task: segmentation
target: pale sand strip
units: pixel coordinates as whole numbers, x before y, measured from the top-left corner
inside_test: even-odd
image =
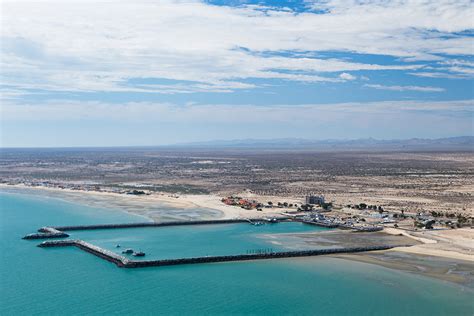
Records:
[[[463,260],[474,262],[474,230],[468,228],[445,230],[439,230],[416,232],[409,232],[401,229],[391,228],[385,228],[383,232],[396,235],[401,234],[423,243],[424,244],[407,247],[398,247],[391,250],[409,253],[423,255],[437,256],[447,258]],[[424,237],[417,236],[416,234],[423,234]]]
[[[86,197],[91,195],[99,197],[117,199],[124,203],[131,202],[138,204],[148,205],[153,204],[163,204],[168,207],[180,209],[207,209],[216,210],[222,212],[221,218],[225,219],[242,218],[259,218],[277,216],[288,210],[281,208],[265,208],[261,211],[249,210],[234,206],[227,205],[221,202],[221,197],[213,194],[207,195],[178,195],[159,193],[153,193],[149,195],[139,196],[107,192],[88,191],[42,187],[34,187],[26,186],[21,184],[17,185],[10,185],[0,184],[0,188],[6,188],[31,189],[40,191],[60,193],[65,193],[77,195],[82,195]],[[127,209],[130,213],[134,213],[133,209]]]
[[[222,212],[221,218],[225,219],[240,218],[252,218],[278,216],[286,209],[265,208],[261,211],[243,209],[239,207],[225,205],[220,201],[221,197],[214,195],[180,195],[178,198],[173,195],[161,193],[154,193],[150,195],[142,196],[129,195],[107,192],[85,191],[65,189],[40,187],[31,187],[23,185],[10,185],[0,184],[0,188],[16,188],[31,189],[79,195],[86,197],[92,195],[105,198],[117,200],[118,199],[125,204],[132,202],[136,204],[148,205],[152,204],[161,203],[172,208],[183,209],[210,209]],[[401,252],[407,252],[415,254],[436,256],[470,261],[474,261],[474,231],[468,228],[451,230],[414,232],[393,228],[385,228],[384,232],[396,235],[401,234],[423,243],[423,244],[410,247],[401,247],[392,249]],[[129,213],[137,213],[130,209]]]
[[[471,255],[454,251],[448,251],[444,250],[425,247],[425,245],[417,245],[409,247],[401,247],[393,248],[392,251],[397,251],[421,255],[426,255],[435,256],[453,259],[469,261],[474,263],[474,255]]]

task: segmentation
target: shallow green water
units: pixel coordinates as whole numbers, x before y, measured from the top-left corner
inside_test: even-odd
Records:
[[[0,224],[1,244],[0,287],[0,315],[63,314],[183,314],[232,314],[359,315],[473,315],[472,291],[456,285],[371,265],[324,257],[194,265],[137,269],[120,269],[110,263],[75,248],[42,249],[35,246],[38,242],[21,240],[23,235],[45,225],[60,225],[143,221],[143,219],[112,210],[95,209],[54,199],[14,194],[0,194],[1,211]],[[207,250],[223,251],[234,245],[256,242],[255,247],[261,247],[262,240],[233,231],[235,226],[222,225],[220,233],[208,231],[209,227],[199,227],[205,232],[187,231],[193,236],[180,246],[190,255],[194,253],[186,245],[208,245]],[[132,230],[128,230],[125,237],[108,235],[102,231],[76,233],[98,242],[113,244],[112,238],[133,238]],[[173,242],[157,248],[162,255],[174,257]],[[228,236],[218,241],[217,246],[209,247],[209,237]],[[139,229],[135,233],[137,240],[144,240],[148,231]],[[300,229],[296,226],[281,228],[277,224],[274,229]],[[243,230],[260,228],[242,225]],[[139,246],[147,247],[148,240]],[[175,235],[171,230],[169,236]]]

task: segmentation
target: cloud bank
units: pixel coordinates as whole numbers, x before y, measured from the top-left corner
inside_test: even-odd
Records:
[[[474,29],[472,2],[468,0],[410,1],[340,1],[336,0],[307,2],[316,11],[298,12],[256,5],[235,7],[210,5],[199,1],[103,0],[41,0],[35,1],[7,0],[2,2],[2,82],[4,86],[22,90],[39,90],[89,92],[93,91],[155,93],[227,92],[257,88],[258,84],[247,82],[251,80],[279,80],[314,83],[323,82],[342,82],[355,79],[354,71],[381,71],[388,70],[409,71],[418,76],[472,76],[474,71],[470,62],[459,60],[455,55],[472,56],[472,37],[464,32]],[[338,52],[394,56],[404,62],[395,64],[382,64],[367,62],[355,62],[345,58],[329,58],[319,55],[325,52]],[[436,70],[427,66],[436,63]],[[145,82],[132,82],[138,78]]]
[[[425,86],[401,86],[397,85],[389,86],[377,84],[366,84],[363,86],[370,88],[381,90],[397,91],[401,92],[406,91],[430,92],[441,92],[445,91],[445,89],[437,87]]]

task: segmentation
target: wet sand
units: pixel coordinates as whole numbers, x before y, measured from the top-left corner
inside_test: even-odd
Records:
[[[380,251],[367,253],[355,254],[329,255],[329,256],[352,261],[356,261],[379,265],[392,269],[414,273],[442,280],[455,283],[474,289],[474,263],[470,261],[433,256],[405,253],[394,250]]]
[[[292,250],[317,249],[342,248],[355,247],[361,246],[364,247],[388,245],[393,247],[400,246],[412,246],[420,243],[406,236],[392,235],[381,232],[353,232],[349,230],[331,229],[333,230],[321,231],[313,233],[299,233],[277,234],[266,234],[261,237],[272,243],[280,245]]]
[[[272,242],[288,248],[297,250],[306,249],[342,248],[344,247],[390,245],[395,246],[404,244],[408,247],[396,247],[391,250],[352,254],[331,255],[329,256],[352,261],[356,261],[378,265],[393,269],[414,273],[462,285],[474,289],[474,261],[462,259],[471,257],[464,254],[458,254],[449,258],[450,251],[446,253],[446,257],[427,255],[420,253],[424,248],[419,247],[430,246],[436,247],[437,243],[425,244],[408,236],[389,234],[382,232],[354,232],[335,229],[335,230],[312,233],[283,234],[275,235],[270,234],[263,236]]]

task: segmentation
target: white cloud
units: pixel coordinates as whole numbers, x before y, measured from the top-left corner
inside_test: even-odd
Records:
[[[450,59],[452,60],[448,60],[440,62],[438,63],[440,64],[454,66],[470,67],[474,67],[474,61],[455,59]]]
[[[395,85],[389,86],[377,84],[366,84],[363,86],[380,90],[398,91],[402,92],[403,91],[408,91],[427,92],[442,92],[446,90],[443,88],[427,86],[403,86]]]
[[[17,104],[13,102],[5,102],[2,107],[2,118],[4,122],[11,121],[47,121],[88,120],[117,121],[162,122],[178,123],[189,122],[195,122],[215,124],[238,122],[254,123],[259,124],[263,122],[285,123],[292,122],[314,122],[315,117],[320,121],[331,120],[335,117],[345,116],[349,119],[351,114],[358,113],[362,115],[404,113],[418,111],[437,113],[444,112],[448,115],[459,112],[473,111],[474,100],[446,101],[399,101],[367,102],[363,103],[355,102],[328,104],[313,104],[266,106],[247,104],[237,106],[224,104],[199,104],[191,103],[184,105],[168,103],[133,102],[122,103],[83,102],[64,100],[56,100],[41,104]]]
[[[439,72],[419,72],[409,73],[410,75],[419,76],[417,77],[435,78],[454,79],[467,79],[471,78],[471,76],[464,74],[454,74],[443,72],[441,72],[437,71]]]
[[[278,79],[309,82],[335,82],[347,80],[332,73],[362,70],[417,70],[421,65],[382,65],[352,62],[345,60],[300,57],[291,53],[313,51],[337,51],[396,56],[406,60],[432,60],[441,58],[436,54],[472,54],[472,38],[458,33],[473,28],[471,1],[456,1],[440,0],[435,2],[421,1],[324,1],[331,13],[319,14],[267,10],[263,12],[256,6],[234,8],[209,5],[198,1],[104,0],[95,1],[87,0],[43,0],[39,1],[9,0],[2,2],[2,60],[3,83],[24,89],[40,89],[68,91],[127,91],[169,93],[204,91],[228,92],[237,89],[250,89],[256,86],[242,80],[249,79]],[[127,83],[130,78],[160,78],[178,80],[175,84],[158,84],[139,87]]]
[[[357,78],[357,77],[348,73],[341,73],[339,76],[341,79],[350,81],[358,79]]]
[[[326,9],[333,15],[345,17],[349,16],[354,17],[364,17],[354,26],[365,25],[369,25],[375,21],[386,21],[386,25],[381,25],[379,29],[401,28],[409,26],[416,28],[428,30],[432,29],[441,32],[457,32],[461,30],[472,29],[473,21],[469,20],[473,9],[471,0],[459,0],[455,1],[447,0],[428,1],[412,0],[323,0],[306,0],[310,3],[313,3],[313,7],[317,9]],[[467,21],[462,19],[467,17]]]
[[[436,63],[435,67],[424,67],[422,71],[410,73],[410,74],[421,77],[437,78],[458,79],[470,79],[474,78],[474,62],[468,60],[456,59],[451,59],[442,61]],[[430,70],[432,71],[425,71]]]

